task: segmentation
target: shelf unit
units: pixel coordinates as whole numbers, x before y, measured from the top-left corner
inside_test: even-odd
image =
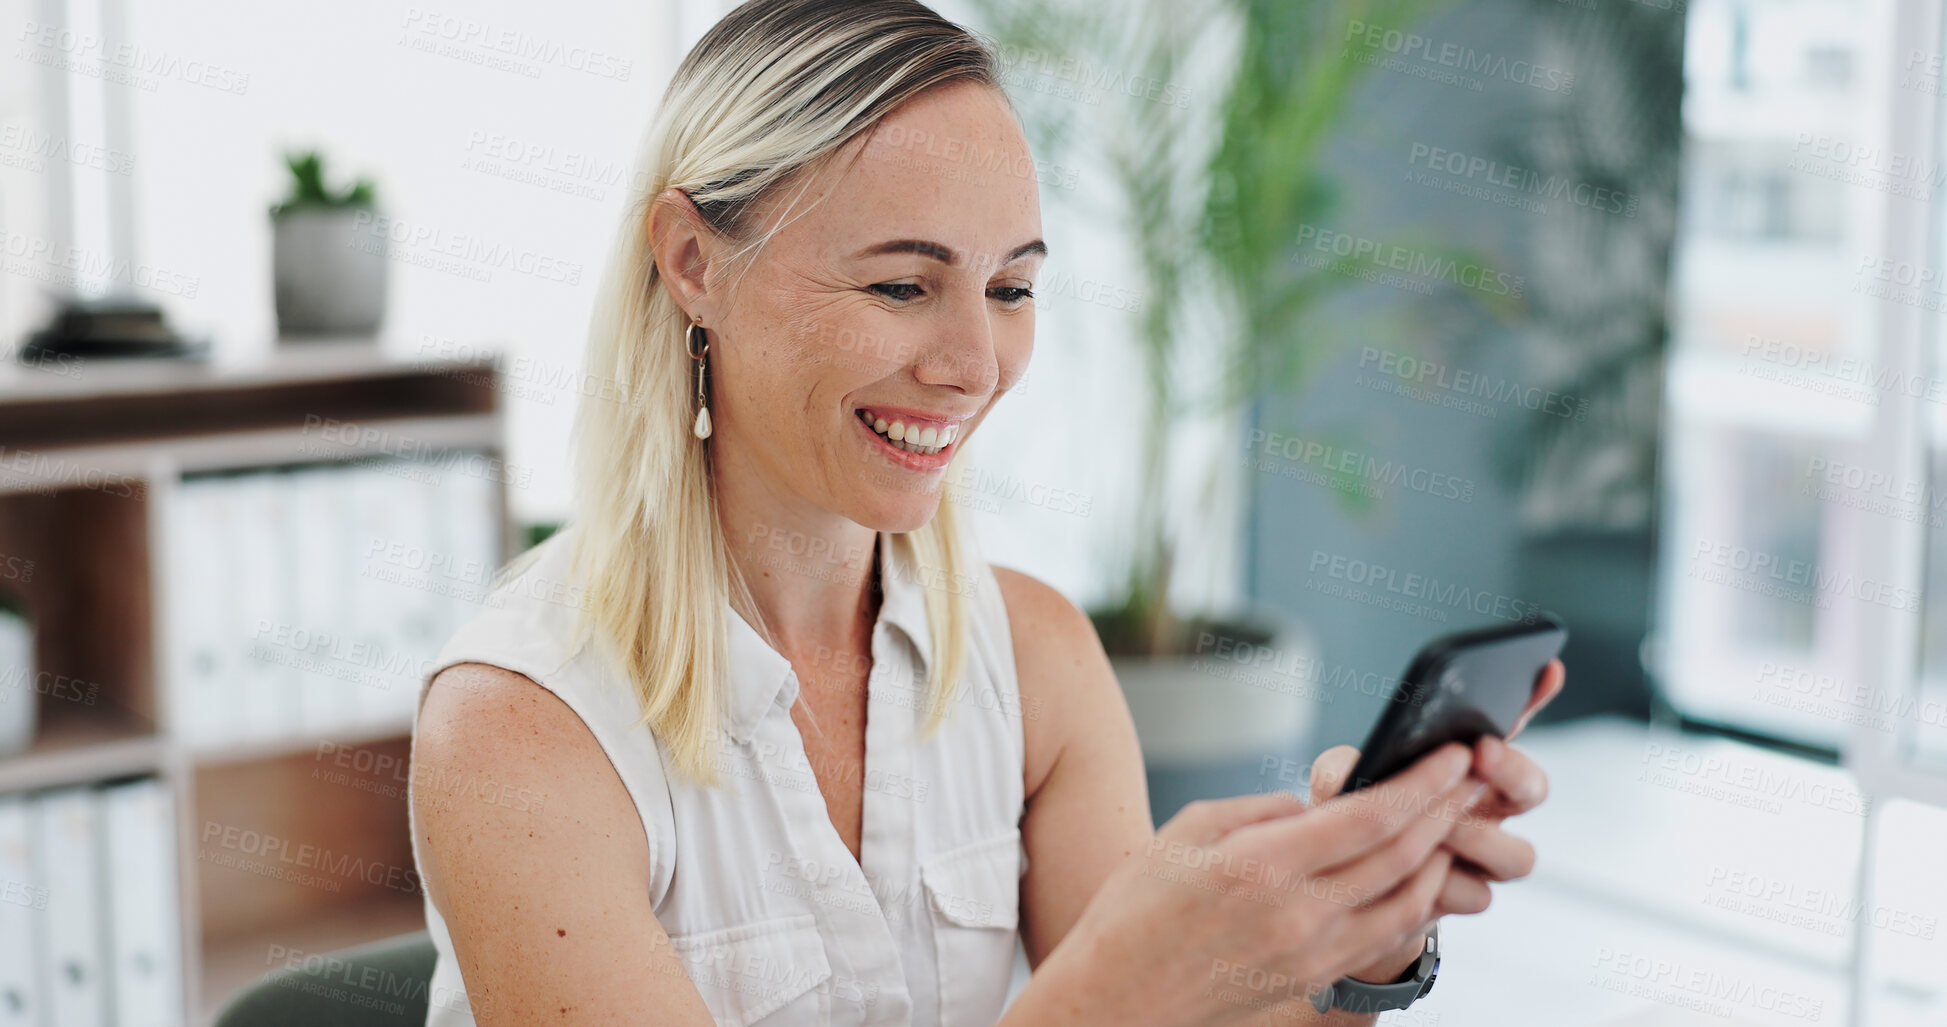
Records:
[[[410,438],[420,454],[463,450],[505,460],[498,378],[491,360],[457,362],[393,357],[369,339],[286,343],[270,353],[229,362],[91,361],[67,377],[12,365],[0,367],[0,553],[34,561],[32,578],[18,583],[36,628],[36,666],[86,684],[89,695],[39,701],[37,738],[28,751],[0,760],[0,795],[152,774],[164,783],[176,805],[186,1024],[207,1024],[235,991],[292,956],[328,951],[420,928],[424,923],[407,822],[405,766],[410,753],[410,717],[355,729],[295,734],[215,749],[189,746],[168,721],[171,661],[160,614],[169,590],[161,577],[161,510],[184,473],[337,462],[384,456],[387,439]],[[227,866],[198,825],[235,827],[330,853],[337,866],[385,869],[333,875],[327,885]],[[386,769],[318,782],[325,745],[356,746]],[[495,489],[498,554],[505,560],[511,538],[504,483]],[[319,425],[349,422],[381,431],[321,433]]]

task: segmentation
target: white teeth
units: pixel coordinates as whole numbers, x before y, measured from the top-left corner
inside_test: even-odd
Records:
[[[923,428],[919,425],[907,426],[901,421],[888,422],[883,418],[865,410],[858,410],[857,414],[861,420],[897,448],[918,454],[928,455],[939,452],[952,443],[957,436],[957,425],[940,428],[929,426]]]

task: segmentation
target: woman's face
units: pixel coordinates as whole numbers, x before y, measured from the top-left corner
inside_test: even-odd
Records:
[[[713,265],[704,294],[688,308],[702,317],[711,339],[713,455],[719,474],[755,472],[763,486],[877,530],[910,531],[934,514],[948,461],[1026,368],[1033,345],[1034,313],[1030,290],[1043,258],[1035,166],[1014,117],[991,88],[966,82],[930,90],[906,104],[819,168],[784,186],[767,230],[802,185],[795,214],[733,283],[719,282]]]

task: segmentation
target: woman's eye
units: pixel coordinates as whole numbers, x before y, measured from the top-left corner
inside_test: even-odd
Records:
[[[990,295],[1012,305],[1034,297],[1031,289],[1023,287],[998,287],[989,291]]]
[[[889,298],[902,301],[909,300],[921,294],[921,288],[915,283],[882,283],[871,286],[872,289]]]

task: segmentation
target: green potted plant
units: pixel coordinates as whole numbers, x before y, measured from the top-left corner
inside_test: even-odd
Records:
[[[273,228],[274,296],[280,338],[375,336],[384,315],[387,275],[387,236],[377,211],[372,181],[361,178],[342,191],[334,191],[325,184],[321,156],[315,151],[286,153],[285,162],[291,176],[289,197],[269,209]]]
[[[1350,259],[1306,266],[1291,259],[1301,227],[1331,222],[1338,195],[1323,156],[1367,64],[1339,53],[1348,16],[1391,25],[1412,24],[1442,0],[1378,0],[1354,4],[1298,4],[1283,0],[1137,0],[1109,9],[1056,0],[977,0],[1035,150],[1048,157],[1079,149],[1108,170],[1145,299],[1131,336],[1143,373],[1132,547],[1119,600],[1091,611],[1142,737],[1158,817],[1172,812],[1181,791],[1251,791],[1264,757],[1293,749],[1309,730],[1317,702],[1317,648],[1304,626],[1265,610],[1247,608],[1179,615],[1168,601],[1180,530],[1167,515],[1169,497],[1200,469],[1172,465],[1171,442],[1193,418],[1228,418],[1241,430],[1244,405],[1268,390],[1295,390],[1341,344],[1311,321],[1321,303],[1360,282]],[[1164,83],[1161,88],[1105,88],[1078,104],[1074,89],[1018,80],[1053,68],[1106,83]],[[1192,365],[1219,369],[1203,382],[1182,373]],[[1241,448],[1207,455],[1237,463]],[[1205,492],[1222,487],[1211,473]]]

